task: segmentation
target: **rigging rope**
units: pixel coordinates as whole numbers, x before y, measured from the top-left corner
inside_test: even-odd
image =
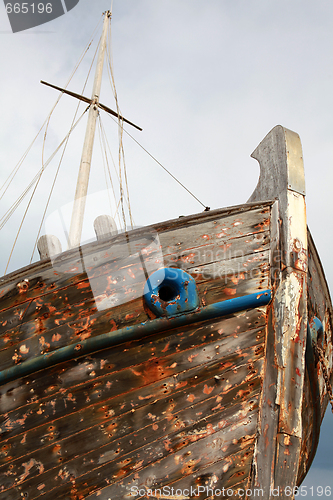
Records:
[[[23,200],[26,195],[37,181],[43,169],[45,170],[66,140],[68,136],[74,129],[77,125],[86,111],[86,109],[84,112],[74,125],[72,128],[62,141],[57,148],[45,163],[44,165],[35,176],[28,186],[24,190],[14,204],[9,208],[5,214],[0,220],[0,231],[8,221],[11,215],[12,215]]]
[[[109,30],[109,36],[108,59],[109,64],[108,67],[108,72],[112,87],[114,92],[114,96],[117,108],[118,118],[118,124],[121,131],[120,144],[121,150],[122,148],[124,167],[124,174],[126,185],[128,198],[129,200],[129,195],[127,177],[126,167],[124,158],[123,141],[122,143],[123,131],[130,137],[159,165],[182,187],[200,204],[204,207],[205,211],[209,211],[210,207],[206,206],[184,185],[168,170],[151,154],[123,127],[123,121],[119,117],[121,114],[118,103],[117,95],[115,85],[113,70],[113,62],[111,46],[111,30]],[[132,225],[133,226],[131,210],[129,205],[129,212]],[[116,121],[110,114],[109,116],[115,121]],[[122,183],[120,189],[122,194]],[[123,200],[122,202],[122,208],[123,206]],[[119,167],[120,169],[120,162]]]
[[[128,211],[130,219],[130,223],[132,228],[134,226],[131,209],[129,195],[129,190],[128,183],[124,149],[123,144],[123,134],[124,130],[123,125],[123,121],[120,117],[121,113],[119,106],[114,76],[113,67],[112,45],[111,32],[110,24],[109,23],[107,52],[108,56],[108,65],[107,65],[109,77],[111,81],[111,87],[112,87],[115,100],[118,117],[119,148],[118,154],[119,164],[120,197],[124,226],[125,231],[126,229],[126,220],[124,208],[124,194],[122,176],[122,164],[123,166],[124,176],[127,195],[128,203]]]
[[[114,167],[115,173],[117,177],[118,183],[119,181],[118,172],[117,172],[115,164],[113,159],[111,150],[107,139],[107,135],[100,115],[99,114],[100,125],[103,136],[103,148],[105,152],[105,156],[106,162],[108,166],[108,170],[110,181],[111,184],[112,182],[112,178],[107,159],[106,147],[104,146],[107,145],[112,162]],[[129,197],[125,197],[125,201],[128,207],[130,206],[130,202]],[[115,215],[119,215],[118,210],[120,201],[119,199],[118,205],[116,201],[117,206],[117,210]],[[114,193],[115,201],[116,199],[115,195]],[[121,226],[121,223],[119,219],[120,224]],[[133,218],[133,222],[134,224],[134,220]]]
[[[205,211],[209,211],[210,207],[206,206],[184,185],[165,167],[146,149],[125,129],[124,128],[124,132],[141,148],[160,166],[181,186],[182,187],[200,204],[205,208]],[[116,120],[110,115],[108,115],[112,120],[116,122]]]
[[[115,204],[117,207],[117,203],[115,191],[110,170],[105,143],[106,142],[106,138],[104,135],[104,131],[102,125],[100,114],[98,115],[99,121],[98,119],[99,129],[98,127],[101,150],[104,152],[104,155],[102,156],[104,169],[105,179],[106,186],[108,186],[108,179],[107,175],[108,173]],[[109,194],[109,189],[107,189],[110,207],[110,213],[112,213],[112,209],[111,200]],[[113,218],[115,218],[117,214],[117,210],[114,215]],[[114,166],[114,162],[111,154],[111,159]]]
[[[45,169],[63,144],[68,139],[70,134],[81,119],[85,112],[81,116],[77,122],[71,127],[70,131],[47,162],[44,165],[44,153],[45,141],[51,116],[63,95],[61,92],[44,122],[30,145],[10,174],[3,185],[0,190],[4,189],[0,199],[1,200],[11,184],[32,147],[46,124],[46,126],[42,150],[42,167],[33,180],[16,201],[5,214],[0,221],[0,231],[21,203],[34,184],[37,182],[25,212],[15,239],[6,267],[4,275],[6,274],[12,255],[14,249],[25,218],[35,192],[39,183],[40,178]],[[66,89],[91,46],[96,35],[103,18],[103,16],[101,16],[90,38],[90,41],[84,49],[81,54],[64,88]],[[40,233],[42,224],[41,223],[33,252],[34,254],[38,237]],[[92,62],[85,84],[86,85],[93,64]],[[52,193],[55,181],[53,182],[51,193]],[[46,211],[45,209],[43,216],[44,221]],[[59,166],[56,175],[57,177],[60,165]],[[47,207],[50,200],[50,196],[47,203]],[[95,59],[97,48],[93,59]],[[31,263],[33,257],[33,253],[30,262]]]
[[[10,174],[2,186],[1,185],[0,192],[3,188],[4,190],[4,191],[0,197],[0,201],[2,199],[10,185],[14,178],[17,172],[18,171],[29,152],[40,133],[44,126],[47,120],[48,119],[46,119],[30,145],[17,164],[11,172]],[[7,182],[9,183],[5,189],[4,188]],[[12,178],[9,182],[9,180],[12,175]]]
[[[86,111],[86,109],[84,112],[76,122],[69,132],[65,137],[58,147],[43,166],[28,187],[24,191],[21,195],[19,199],[19,203],[16,203],[8,216],[1,219],[3,221],[0,226],[0,230],[2,229],[10,217],[14,212],[19,205],[23,200],[26,195],[35,183],[37,182],[35,188],[25,211],[17,233],[10,254],[5,270],[4,274],[6,274],[12,255],[14,249],[19,235],[24,221],[31,203],[32,199],[41,176],[54,157],[61,147],[65,142],[71,133],[80,121]]]
[[[117,204],[117,202],[108,161],[106,149],[106,143],[110,152],[110,149],[105,131],[99,114],[99,120],[100,140],[104,147],[105,162],[103,155],[104,170],[107,184],[106,167],[108,172],[116,206],[115,218],[118,215],[120,223],[119,207],[121,207],[124,229],[126,230],[126,220],[124,203],[126,203],[130,220],[131,228],[134,225],[130,202],[128,181],[123,140],[124,131],[135,142],[160,166],[181,186],[197,201],[207,210],[210,210],[187,188],[131,135],[131,134],[124,129],[117,94],[113,69],[112,43],[111,36],[111,29],[109,23],[108,32],[108,36],[107,53],[108,53],[107,63],[108,74],[115,101],[118,117],[117,121],[111,117],[118,125],[119,144],[118,153],[118,171],[117,175],[120,188],[120,198]],[[31,149],[37,138],[45,126],[45,130],[42,149],[42,167],[29,185],[7,211],[0,221],[0,228],[1,230],[21,203],[32,187],[34,186],[33,192],[27,206],[13,245],[6,267],[5,274],[6,274],[12,255],[15,246],[23,224],[42,175],[47,167],[61,147],[65,144],[52,185],[42,218],[31,257],[30,264],[36,249],[37,243],[50,201],[68,143],[69,137],[71,133],[79,122],[89,107],[84,112],[76,122],[75,121],[79,109],[80,101],[77,107],[71,126],[70,130],[58,147],[46,162],[44,162],[45,144],[51,116],[64,93],[61,93],[57,99],[46,119],[32,142],[16,166],[6,180],[0,190],[3,190],[0,199],[1,200],[17,174],[24,160]],[[65,87],[67,88],[87,52],[90,48],[101,22],[102,16],[93,32],[92,38],[82,53]],[[82,92],[84,92],[99,45],[98,43]],[[116,168],[111,154],[112,162],[116,172]],[[111,13],[112,9],[113,0],[111,1]]]
[[[23,155],[1,187],[0,190],[4,189],[4,191],[0,197],[0,201],[4,195],[18,172],[22,164],[45,125],[48,123],[53,112],[61,98],[63,94],[60,94],[48,115],[31,143]],[[66,89],[73,77],[90,47],[96,34],[102,18],[101,18],[94,29],[93,34],[91,40],[85,48],[80,56],[78,61],[75,66],[73,71],[68,80],[64,88]],[[5,186],[8,181],[8,185],[5,189]]]
[[[71,132],[69,132],[58,166],[56,172],[46,204],[41,221],[35,241],[35,242],[30,261],[31,264],[34,255],[40,234],[45,218],[46,214],[53,192],[63,158],[68,145],[69,139]],[[90,75],[97,52],[99,44],[98,44],[85,81],[82,90],[82,96],[85,89]],[[73,118],[70,130],[73,130],[73,126],[81,104],[81,101],[79,101]],[[49,125],[49,121],[48,121],[44,137],[43,150],[44,152],[44,148],[47,132],[47,130]],[[90,108],[88,107],[85,112]],[[90,46],[92,42],[91,39]],[[67,241],[68,245],[70,243]]]

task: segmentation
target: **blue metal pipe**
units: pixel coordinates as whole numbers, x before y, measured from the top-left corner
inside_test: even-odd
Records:
[[[75,344],[71,344],[53,351],[22,362],[19,364],[0,372],[0,386],[15,379],[26,376],[38,371],[59,363],[98,351],[125,342],[138,339],[162,331],[180,327],[195,323],[222,317],[245,310],[267,305],[271,299],[271,290],[265,290],[256,293],[219,302],[197,309],[196,311],[167,318],[161,317],[138,324],[126,327],[94,337],[85,340]]]

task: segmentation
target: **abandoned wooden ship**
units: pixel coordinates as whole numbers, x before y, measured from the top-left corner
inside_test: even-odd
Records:
[[[104,217],[96,223],[97,241],[80,246],[76,236],[69,250],[59,253],[52,237],[43,237],[40,243],[41,260],[0,279],[0,499],[78,499],[101,500],[134,498],[165,499],[210,498],[291,498],[309,469],[317,447],[321,421],[332,393],[332,306],[324,273],[306,222],[304,173],[300,140],[297,134],[278,125],[266,136],[252,155],[260,164],[260,178],[255,192],[244,205],[208,211],[115,235],[111,218]],[[89,102],[91,114],[98,112],[98,91]]]

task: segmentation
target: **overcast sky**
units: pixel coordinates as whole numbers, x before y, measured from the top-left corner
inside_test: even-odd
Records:
[[[144,132],[126,129],[206,205],[215,208],[245,203],[257,184],[259,166],[249,155],[270,129],[279,124],[299,133],[302,141],[306,176],[308,222],[320,254],[329,285],[333,284],[332,244],[333,118],[333,77],[332,60],[333,38],[333,2],[328,0],[113,0],[112,45],[115,77],[120,107],[124,116],[142,127]],[[43,79],[61,87],[65,85],[104,10],[110,8],[110,0],[80,0],[79,4],[67,14],[45,25],[12,35],[3,3],[0,4],[1,84],[1,161],[0,180],[2,184],[29,145],[58,96],[55,90],[43,86],[38,82]],[[202,207],[173,181],[135,144],[125,137],[125,150],[133,215],[137,226],[202,211]],[[304,484],[308,486],[333,486],[333,415],[327,412],[316,459]],[[75,151],[64,164],[60,174],[60,187],[56,188],[50,211],[70,202],[74,194],[82,138],[79,132],[74,141]],[[32,228],[39,226],[41,208],[48,188],[46,180],[20,237],[10,270],[28,264],[35,237]],[[67,133],[70,122],[65,111],[59,111],[50,126],[45,158]],[[41,166],[41,148],[39,143],[15,180],[15,191],[19,193]],[[1,231],[1,275],[14,238],[18,216]],[[88,58],[68,88],[80,94],[89,62]],[[110,129],[108,137],[117,157],[117,127],[107,116],[103,121]],[[93,165],[95,169],[93,191],[103,189],[103,168]],[[114,109],[114,101],[110,91],[102,91],[101,101]],[[9,200],[1,202],[1,214],[14,198],[14,192],[9,190]],[[71,110],[76,104],[66,95],[61,102]],[[49,184],[56,167],[50,169]],[[91,83],[86,93],[90,97]]]

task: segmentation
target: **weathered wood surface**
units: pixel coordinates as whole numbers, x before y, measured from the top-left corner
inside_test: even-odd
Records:
[[[246,217],[246,214],[254,209],[260,209],[264,210],[273,204],[270,200],[262,202],[256,202],[219,209],[209,211],[166,221],[134,230],[129,233],[122,233],[112,239],[112,243],[120,243],[126,240],[126,234],[131,234],[131,239],[135,241],[137,239],[141,241],[145,238],[150,241],[153,236],[160,233],[187,228],[189,225],[194,226],[202,224],[204,222],[213,222],[218,219],[226,217]],[[1,289],[0,298],[7,294],[10,290],[14,290],[14,295],[16,293],[14,284],[21,282],[26,274],[30,273],[32,277],[37,277],[48,268],[52,273],[46,273],[48,283],[53,283],[54,275],[49,265],[49,260],[42,262],[37,262],[6,275],[0,278],[0,283]],[[110,249],[110,240],[104,243],[98,242],[94,242],[85,246],[84,255],[92,255],[93,259],[99,253],[104,253]],[[59,258],[59,262],[73,261],[75,256],[79,256],[79,250],[75,249],[63,253]],[[80,279],[79,273],[73,272],[73,277],[76,281]],[[115,251],[114,246],[111,251]]]
[[[276,403],[277,395],[277,377],[278,369],[276,363],[276,349],[277,337],[276,333],[274,308],[271,304],[268,308],[266,324],[266,331],[265,354],[262,388],[260,403],[260,410],[258,426],[258,436],[255,443],[255,450],[253,464],[253,473],[250,484],[252,490],[259,486],[269,496],[268,490],[274,482],[274,468],[276,452],[276,439],[278,427],[278,407]],[[281,276],[281,260],[279,232],[279,212],[278,201],[276,201],[272,207],[271,225],[270,230],[271,237],[270,260],[270,286],[277,288],[280,282]]]
[[[315,316],[323,323],[323,338],[317,340],[324,352],[326,363],[326,369],[333,383],[333,344],[332,323],[333,313],[329,290],[321,263],[312,238],[310,232],[308,232],[309,246],[309,256],[308,291],[308,301],[309,321]],[[328,399],[326,388],[321,368],[318,364],[318,374],[320,391],[322,402],[322,419],[327,405]]]
[[[290,498],[284,489],[287,485],[292,490],[296,484],[302,439],[302,409],[305,363],[305,354],[307,323],[307,299],[306,295],[307,265],[307,233],[305,203],[305,186],[301,144],[298,135],[278,125],[267,135],[252,155],[260,163],[260,176],[258,184],[250,200],[278,199],[278,214],[275,215],[274,236],[272,231],[272,252],[271,263],[279,265],[271,273],[274,295],[269,316],[266,345],[273,340],[274,349],[267,351],[265,375],[269,377],[271,387],[265,386],[260,413],[260,431],[256,444],[255,464],[252,484],[263,488],[267,493],[267,498],[274,498],[274,493],[269,494],[274,488],[282,491],[279,498],[285,499]]]
[[[216,487],[246,487],[250,473],[256,431],[264,352],[266,314],[263,308],[233,315],[215,322],[210,321],[160,333],[57,365],[0,387],[0,486],[0,499],[19,499],[26,493],[31,498],[53,498],[123,497],[131,486],[212,484]],[[154,316],[143,303],[142,292],[146,279],[141,261],[129,251],[124,236],[117,236],[112,242],[87,245],[82,263],[74,251],[63,254],[52,263],[48,260],[32,267],[30,275],[23,270],[5,280],[0,291],[0,363],[3,368],[85,338],[148,320]],[[241,207],[169,222],[157,228],[163,259],[158,251],[149,253],[151,260],[158,259],[157,266],[181,267],[195,277],[201,306],[267,289],[270,277],[270,231],[271,203],[259,203]],[[99,297],[117,295],[120,287],[125,299],[106,309],[98,310]],[[152,239],[139,231],[131,243],[131,251],[141,249]]]
[[[147,276],[155,270],[166,266],[183,268],[196,280],[200,307],[271,288],[274,298],[268,307],[234,314],[228,317],[164,331],[58,364],[0,387],[0,499],[43,498],[89,499],[130,498],[131,487],[147,492],[135,498],[155,498],[148,490],[170,486],[181,489],[202,487],[199,500],[214,498],[213,489],[232,488],[234,495],[224,493],[223,498],[237,498],[237,490],[261,488],[265,498],[273,499],[272,488],[292,487],[302,481],[312,457],[317,430],[313,426],[316,402],[312,373],[317,371],[321,416],[328,400],[321,366],[312,372],[305,366],[306,322],[315,315],[323,322],[325,334],[320,341],[325,354],[327,370],[332,379],[332,309],[328,289],[317,253],[306,227],[303,179],[298,135],[279,127],[269,134],[253,155],[261,162],[261,177],[250,204],[182,218],[99,241],[23,269],[0,280],[0,369],[90,337],[147,321],[156,317],[145,304],[142,295]],[[292,498],[283,492],[278,498]]]
[[[319,437],[316,425],[318,419],[320,424],[324,416],[328,402],[328,397],[326,384],[324,378],[321,364],[313,353],[315,366],[312,374],[306,371],[305,378],[302,415],[303,428],[302,449],[300,460],[298,476],[298,485],[303,480],[313,460]],[[314,244],[310,231],[308,229],[308,275],[307,279],[308,313],[309,322],[316,317],[323,323],[323,337],[317,340],[318,344],[323,350],[326,363],[327,373],[333,383],[333,372],[332,368],[333,360],[332,315],[332,308],[329,291],[321,263]],[[316,385],[318,385],[318,401],[314,395]],[[315,407],[319,404],[319,408]]]
[[[114,247],[104,247],[94,269],[88,274],[74,275],[68,278],[67,272],[59,273],[50,286],[46,286],[47,278],[42,275],[38,277],[26,276],[30,286],[22,292],[20,287],[14,286],[1,300],[2,307],[10,301],[16,305],[3,311],[0,317],[0,366],[4,369],[35,356],[101,333],[145,321],[152,315],[143,308],[142,293],[146,278],[140,259],[136,256],[120,257],[125,253],[127,243],[123,242]],[[267,288],[269,267],[269,232],[267,228],[270,206],[260,207],[239,215],[233,215],[195,225],[186,231],[177,229],[159,234],[165,261],[157,266],[171,265],[182,268],[191,273],[197,282],[202,305],[229,298],[239,296]],[[97,304],[100,297],[109,298],[110,306],[107,310],[97,311]],[[67,269],[71,269],[73,265],[71,259],[67,264]],[[51,269],[47,269],[45,275],[51,274]]]
[[[274,493],[266,498],[274,498],[279,488],[279,498],[293,498],[291,490],[302,481],[312,461],[318,439],[319,425],[327,405],[327,394],[320,365],[314,366],[305,356],[307,322],[316,316],[323,322],[325,334],[322,340],[327,370],[332,379],[332,305],[323,271],[314,245],[306,224],[304,196],[305,192],[301,145],[297,134],[277,126],[268,135],[252,155],[260,162],[260,179],[251,201],[274,198],[279,201],[272,207],[271,228],[271,282],[274,292],[274,298],[268,309],[267,333],[263,387],[260,406],[258,436],[255,445],[252,486],[261,486],[267,492],[274,488]]]
[[[39,239],[37,243],[37,248],[41,259],[47,259],[62,252],[62,247],[60,242],[58,238],[52,235],[44,235],[39,238]]]
[[[247,204],[243,206],[207,212],[194,216],[185,217],[133,231],[131,236],[130,255],[127,249],[128,244],[124,233],[106,242],[89,244],[83,249],[84,261],[92,266],[95,273],[89,273],[90,278],[103,274],[103,264],[122,261],[127,257],[143,248],[151,242],[153,237],[159,235],[166,259],[170,258],[170,263],[180,258],[182,265],[186,264],[186,258],[181,258],[180,248],[185,252],[192,248],[198,251],[197,255],[205,260],[200,262],[208,263],[220,259],[230,258],[250,254],[249,242],[244,238],[245,249],[238,253],[240,248],[229,247],[225,248],[227,239],[236,244],[239,237],[253,236],[254,240],[259,234],[267,230],[271,202]],[[63,290],[72,285],[87,279],[87,273],[82,268],[80,251],[72,250],[62,254],[52,265],[48,260],[37,263],[10,274],[0,279],[0,311],[25,303],[37,297],[46,295],[50,292]],[[214,247],[221,252],[213,260],[209,260],[210,252]],[[254,241],[255,251],[260,251],[261,245]],[[192,231],[183,231],[191,226]],[[208,235],[208,231],[213,231],[212,236]],[[201,227],[206,224],[205,228]]]
[[[59,365],[45,372],[43,379],[31,376],[18,389],[25,385],[30,396],[27,404],[22,404],[26,397],[12,392],[15,408],[5,414],[1,424],[2,464],[0,471],[3,488],[0,498],[20,498],[20,493],[28,491],[32,498],[38,498],[45,488],[52,491],[49,497],[67,495],[73,481],[83,498],[94,489],[107,486],[108,481],[119,483],[112,487],[126,490],[128,482],[144,468],[153,463],[158,484],[171,482],[240,451],[246,435],[254,437],[263,358],[265,314],[259,310],[240,314],[217,324],[207,324],[162,336],[158,339],[145,339],[138,345],[114,348],[67,365]],[[258,328],[248,330],[256,323]],[[169,472],[166,478],[165,466]]]
[[[306,369],[304,384],[304,391],[302,407],[302,441],[299,466],[298,471],[297,484],[301,484],[311,465],[316,449],[318,443],[319,435],[317,434],[318,430],[316,427],[316,419],[318,415],[316,415],[316,406],[317,402],[311,389],[311,382],[313,385],[313,380],[310,380],[310,376],[316,377],[317,373],[309,373]],[[321,423],[321,414],[319,417]],[[318,413],[321,413],[321,409]]]

